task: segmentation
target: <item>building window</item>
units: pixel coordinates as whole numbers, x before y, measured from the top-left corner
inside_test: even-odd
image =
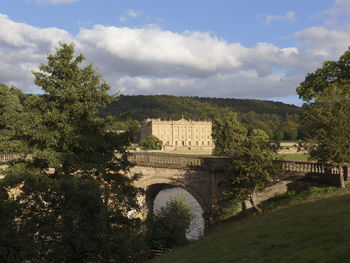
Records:
[[[210,146],[210,141],[208,141],[208,146]]]
[[[204,141],[202,141],[202,145],[204,146]]]
[[[175,145],[178,145],[178,141],[175,141]]]
[[[197,140],[196,143],[197,147],[199,144]]]
[[[191,145],[191,141],[189,141],[188,143],[189,147]]]

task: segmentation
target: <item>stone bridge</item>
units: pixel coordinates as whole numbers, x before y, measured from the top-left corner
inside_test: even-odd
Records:
[[[214,215],[217,208],[217,197],[219,184],[225,181],[226,172],[224,168],[229,159],[225,157],[190,155],[144,152],[133,152],[128,159],[136,165],[130,170],[130,174],[141,173],[144,175],[135,185],[146,189],[146,206],[148,211],[153,211],[153,202],[158,193],[167,185],[181,187],[190,193],[198,202],[209,220]],[[276,184],[272,186],[262,193],[258,193],[254,195],[255,200],[259,202],[292,189],[295,190],[301,189],[311,185],[339,185],[339,176],[340,172],[339,168],[331,168],[327,165],[314,162],[292,161],[286,161],[282,160],[282,167],[285,172],[285,176]],[[345,177],[347,180],[348,168],[343,166]]]
[[[174,186],[183,188],[191,194],[198,202],[209,220],[214,215],[217,208],[217,197],[219,184],[225,181],[226,174],[225,167],[229,159],[224,157],[162,153],[146,152],[130,152],[129,160],[135,165],[130,169],[130,174],[142,173],[143,175],[136,185],[146,190],[145,203],[145,216],[149,211],[153,211],[153,205],[155,198],[161,190],[168,186]],[[292,161],[286,161],[282,160],[282,167],[285,172],[285,176],[280,181],[263,192],[255,194],[254,199],[258,202],[263,201],[277,194],[283,193],[289,190],[296,190],[304,188],[311,185],[340,185],[339,176],[341,170],[346,183],[350,169],[348,166],[344,166],[340,171],[339,167],[331,168],[326,164],[322,164],[314,162]],[[15,158],[16,155],[0,154],[0,167],[4,167],[5,163]]]

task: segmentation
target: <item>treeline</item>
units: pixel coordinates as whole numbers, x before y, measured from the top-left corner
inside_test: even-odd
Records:
[[[157,118],[169,120],[170,119],[177,120],[181,118],[196,120],[213,120],[218,117],[222,116],[226,113],[232,111],[238,113],[238,118],[243,125],[248,129],[263,129],[271,138],[281,140],[293,140],[298,138],[302,138],[302,133],[299,129],[298,120],[301,112],[299,107],[279,102],[247,99],[212,98],[190,97],[181,97],[165,95],[152,95],[146,96],[144,95],[130,96],[121,95],[119,101],[110,104],[102,113],[105,116],[111,116],[115,124],[114,129],[124,129],[129,125],[134,124],[134,120],[140,122],[148,118]]]

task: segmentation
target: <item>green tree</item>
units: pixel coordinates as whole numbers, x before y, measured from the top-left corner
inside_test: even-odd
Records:
[[[187,242],[186,237],[186,232],[191,222],[192,218],[191,212],[192,208],[186,204],[186,198],[179,196],[166,202],[166,205],[162,207],[153,214],[147,219],[147,226],[146,241],[151,247],[169,249],[174,247],[183,245]]]
[[[247,130],[239,123],[237,118],[237,114],[232,112],[227,112],[222,118],[218,118],[214,120],[212,135],[215,146],[213,151],[214,155],[228,155],[235,150],[238,146],[241,140],[244,139],[247,134]]]
[[[10,88],[0,82],[0,152],[4,152],[10,146],[7,144],[11,144],[13,149],[19,143],[14,141],[10,142],[8,138],[14,130],[14,123],[15,125],[17,115],[22,112],[23,108],[20,101],[22,95],[21,91],[13,87]]]
[[[314,73],[309,73],[297,89],[297,93],[305,102],[302,108],[303,112],[301,123],[301,129],[307,139],[303,147],[308,150],[312,159],[315,159],[321,162],[328,162],[332,167],[339,166],[340,170],[340,183],[342,187],[345,187],[342,167],[345,162],[349,162],[350,142],[349,132],[350,122],[349,116],[350,112],[349,106],[350,68],[350,50],[348,49],[340,58],[338,61],[328,61],[324,62],[322,67],[317,69]]]
[[[261,191],[271,184],[281,176],[280,164],[277,162],[274,154],[277,152],[277,145],[269,140],[265,132],[263,137],[260,131],[251,132],[250,136],[246,136],[246,130],[240,124],[234,114],[228,113],[221,119],[214,120],[213,129],[213,135],[215,146],[214,152],[231,158],[226,167],[228,174],[227,180],[221,186],[220,197],[219,197],[222,208],[224,209],[233,203],[242,202],[248,199],[259,212],[261,210],[254,201],[253,196],[255,192]],[[219,143],[216,145],[217,140]]]
[[[139,142],[139,147],[143,150],[161,150],[162,148],[162,144],[163,144],[161,140],[160,140],[156,137],[152,135],[148,136]]]
[[[0,188],[0,262],[23,262],[32,256],[33,244],[29,239],[23,238],[17,230],[15,221],[16,211],[16,205],[14,200],[9,200],[8,195],[5,189]]]
[[[229,172],[229,178],[222,186],[220,200],[223,207],[229,204],[241,202],[248,200],[257,211],[261,212],[261,208],[254,202],[253,194],[261,191],[272,184],[282,176],[282,172],[281,165],[274,156],[277,152],[277,145],[260,136],[250,136],[252,137],[247,137],[240,141],[239,146],[232,152],[229,155],[232,161],[227,168]]]
[[[263,130],[259,129],[250,129],[248,133],[249,136],[257,137],[261,137],[261,138],[266,140],[269,139],[269,135]]]
[[[306,103],[303,106],[303,116],[301,122],[302,126],[307,138],[304,146],[308,151],[311,158],[324,163],[328,163],[332,166],[339,166],[341,171],[344,164],[350,161],[350,95],[349,91],[350,85],[345,88],[343,84],[334,84],[333,84],[323,90],[322,94],[317,94],[312,102]],[[343,176],[341,172],[340,177],[340,182],[343,188],[344,187]]]
[[[131,139],[130,133],[117,134],[108,130],[108,121],[98,117],[99,110],[116,98],[108,95],[109,85],[102,81],[91,64],[79,67],[84,60],[83,55],[74,56],[74,46],[61,43],[55,54],[49,56],[47,65],[41,64],[39,72],[33,72],[36,84],[42,88],[42,95],[34,95],[23,97],[23,112],[19,113],[13,126],[14,131],[9,140],[20,140],[23,144],[21,151],[24,156],[11,164],[6,172],[6,176],[1,182],[2,188],[21,186],[22,193],[16,198],[20,234],[35,240],[35,255],[31,258],[36,261],[57,262],[108,262],[112,260],[120,262],[132,261],[140,251],[138,234],[140,223],[138,219],[127,217],[128,212],[139,209],[136,197],[140,191],[133,186],[133,181],[138,178],[125,176],[130,166],[127,157],[126,149]],[[7,150],[12,153],[11,144]]]
[[[330,85],[334,83],[343,84],[349,84],[350,78],[350,47],[339,59],[338,61],[325,61],[322,66],[322,67],[317,69],[314,73],[310,73],[306,76],[305,80],[301,83],[297,89],[297,94],[298,92],[300,98],[307,102],[311,101],[318,95],[322,95],[325,89],[327,89]],[[349,86],[345,85],[338,85],[338,88],[347,90]]]

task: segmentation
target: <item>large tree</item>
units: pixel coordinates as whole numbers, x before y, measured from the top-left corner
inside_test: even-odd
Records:
[[[216,120],[213,125],[213,137],[215,144],[214,154],[230,157],[226,167],[228,174],[227,180],[221,186],[219,200],[223,208],[233,203],[242,202],[248,200],[255,209],[262,211],[254,201],[253,196],[254,193],[261,191],[278,179],[282,174],[281,165],[276,160],[277,144],[270,141],[266,135],[264,136],[258,132],[251,132],[249,137],[247,131],[242,127],[234,113],[229,113],[224,116]]]
[[[301,126],[307,138],[304,147],[309,151],[311,158],[325,163],[329,163],[332,167],[338,166],[340,169],[340,185],[345,188],[342,167],[346,162],[350,162],[350,65],[350,50],[347,50],[338,61],[328,61],[324,62],[322,67],[318,69],[313,73],[308,74],[305,79],[297,89],[297,93],[305,102],[302,107],[303,111],[303,115],[301,121]]]
[[[36,84],[42,88],[42,95],[34,95],[23,97],[23,111],[16,116],[18,121],[13,125],[14,132],[9,140],[23,142],[22,156],[8,168],[5,179],[1,182],[3,188],[20,186],[22,193],[17,197],[19,226],[22,234],[33,239],[36,254],[32,258],[38,261],[61,262],[71,261],[76,262],[106,262],[112,260],[123,262],[132,260],[139,250],[136,238],[140,220],[127,217],[128,212],[139,209],[136,197],[140,191],[132,185],[135,178],[126,176],[130,164],[127,159],[126,147],[132,138],[129,133],[117,134],[109,130],[107,121],[98,117],[99,109],[104,107],[115,98],[108,95],[109,85],[103,81],[92,65],[80,66],[84,59],[82,54],[75,56],[73,44],[61,44],[56,53],[47,57],[48,61],[47,65],[41,64],[39,72],[33,72]],[[13,151],[10,144],[7,151]]]
[[[234,151],[238,146],[241,140],[247,135],[247,131],[239,122],[237,117],[237,113],[228,112],[223,117],[215,119],[213,125],[212,135],[215,146],[213,151],[214,155],[222,156],[224,155],[228,155]]]
[[[278,180],[282,175],[281,163],[276,159],[277,148],[277,144],[273,143],[267,139],[260,136],[252,136],[242,139],[236,149],[229,154],[231,161],[227,168],[229,172],[229,180],[223,184],[220,199],[222,205],[225,206],[227,204],[249,201],[250,203],[257,211],[261,212],[261,208],[257,204],[254,199],[254,194],[262,191],[267,187],[271,185]]]

